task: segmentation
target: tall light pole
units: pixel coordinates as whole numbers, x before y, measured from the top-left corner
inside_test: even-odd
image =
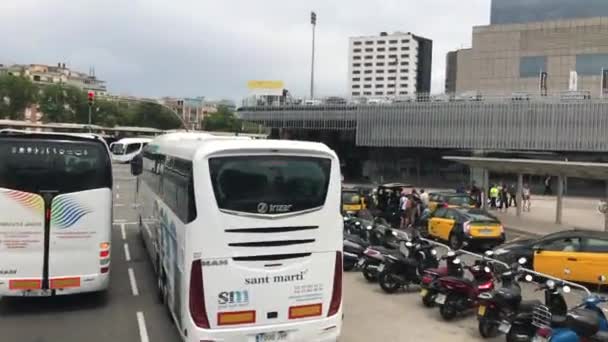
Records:
[[[312,35],[312,52],[311,65],[310,96],[310,100],[314,99],[314,73],[315,51],[315,32],[317,17],[315,11],[311,12]]]

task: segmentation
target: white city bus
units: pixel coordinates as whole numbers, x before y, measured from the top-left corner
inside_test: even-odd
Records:
[[[112,153],[112,160],[116,162],[123,163],[127,163],[131,161],[135,156],[141,153],[143,149],[152,139],[146,138],[124,138],[110,144],[110,149]]]
[[[98,136],[82,134],[35,133],[7,131],[0,133],[0,228],[0,296],[46,296],[105,291],[109,283],[111,230],[112,222],[112,174],[110,157],[107,145]]]
[[[159,293],[169,309],[184,341],[336,341],[341,331],[342,309],[342,221],[340,213],[340,165],[336,154],[326,146],[320,143],[212,137],[206,134],[175,133],[156,137],[144,151],[138,198],[142,236],[156,270]]]

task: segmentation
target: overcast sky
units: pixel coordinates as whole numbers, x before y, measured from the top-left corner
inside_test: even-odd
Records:
[[[23,63],[55,64],[60,61],[75,69],[87,72],[93,65],[98,77],[107,81],[109,89],[113,93],[143,96],[200,96],[238,99],[247,94],[246,81],[254,79],[281,79],[294,95],[306,96],[309,86],[311,35],[309,12],[315,10],[318,16],[317,34],[316,87],[318,95],[345,95],[347,90],[347,58],[348,36],[377,34],[381,31],[407,31],[434,40],[432,93],[443,92],[446,52],[471,45],[472,26],[489,24],[490,0],[338,0],[258,0],[0,0],[0,64]]]

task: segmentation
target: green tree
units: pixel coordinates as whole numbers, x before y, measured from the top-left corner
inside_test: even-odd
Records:
[[[22,118],[25,108],[35,102],[36,89],[32,83],[27,78],[8,75],[0,76],[0,116],[18,120]]]
[[[216,112],[209,115],[203,120],[203,129],[207,131],[216,131],[235,132],[239,132],[241,129],[241,122],[229,108],[225,106],[219,106]]]

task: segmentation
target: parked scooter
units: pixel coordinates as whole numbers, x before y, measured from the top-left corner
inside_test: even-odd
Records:
[[[494,337],[501,333],[506,334],[506,341],[530,341],[537,329],[533,326],[533,312],[536,307],[544,304],[538,300],[522,301],[521,288],[517,280],[526,273],[520,266],[526,263],[526,258],[520,258],[517,264],[512,265],[510,269],[500,275],[502,286],[499,290],[480,294],[479,298],[478,317],[479,322],[478,326],[480,334],[485,338]],[[552,279],[539,286],[536,291],[545,291],[545,304],[553,315],[565,315],[568,308],[562,292]],[[525,280],[531,282],[534,278],[529,274],[525,274]]]
[[[598,306],[603,303],[608,303],[608,298],[595,295],[590,295],[585,299],[583,303],[570,310],[565,317],[557,315],[551,315],[546,307],[540,307],[536,309],[534,319],[534,325],[539,327],[533,340],[535,342],[604,342],[608,341],[608,320],[602,309]],[[606,282],[606,277],[600,275],[600,283]]]
[[[422,302],[425,307],[433,307],[435,304],[435,298],[439,291],[438,288],[438,279],[445,276],[462,277],[464,272],[461,263],[452,262],[462,254],[460,251],[449,251],[439,259],[441,260],[445,260],[445,266],[436,268],[432,268],[424,270],[424,274],[422,278],[420,286],[421,286],[420,294],[422,299]]]
[[[359,261],[358,268],[360,268],[365,279],[371,282],[378,280],[378,267],[385,261],[385,256],[390,254],[398,257],[399,251],[400,241],[405,240],[409,238],[405,232],[393,229],[383,225],[378,225],[372,230],[371,235],[372,244],[365,250],[362,257]]]
[[[369,247],[369,242],[363,239],[357,235],[346,235],[345,233],[343,243],[343,267],[344,271],[350,271],[356,268],[358,264],[358,261],[362,258],[364,251]]]
[[[434,302],[440,306],[440,314],[446,320],[450,320],[456,317],[457,314],[476,308],[479,294],[483,292],[493,291],[494,287],[493,265],[490,260],[485,258],[475,261],[474,265],[465,267],[473,276],[473,280],[469,280],[462,277],[453,277],[451,276],[439,278],[439,291]],[[460,259],[456,258],[452,263],[461,263]]]
[[[438,263],[437,253],[433,245],[421,239],[417,234],[412,240],[402,241],[399,249],[400,253],[396,255],[389,254],[385,256],[385,260],[378,268],[378,280],[381,287],[386,293],[393,293],[403,287],[408,287],[413,284],[420,284],[424,269],[439,267]]]

